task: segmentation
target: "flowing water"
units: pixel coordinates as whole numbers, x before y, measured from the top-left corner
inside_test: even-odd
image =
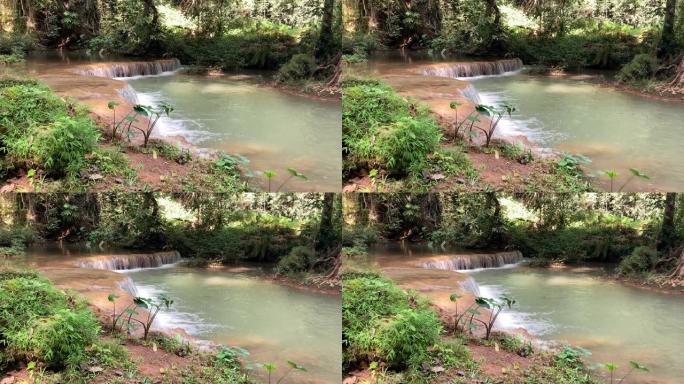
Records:
[[[628,379],[628,383],[681,383],[684,376],[684,365],[680,364],[684,351],[684,296],[663,294],[626,286],[618,282],[607,280],[594,273],[532,269],[522,268],[482,270],[471,274],[479,285],[481,295],[494,298],[501,293],[508,293],[518,301],[513,311],[503,312],[498,326],[510,328],[523,327],[535,336],[547,340],[565,342],[588,349],[592,354],[588,359],[595,363],[613,362],[619,365],[623,374],[631,359],[645,365],[652,371],[648,374],[636,373]]]
[[[362,263],[366,266],[379,268],[404,288],[416,289],[438,305],[451,308],[448,298],[455,286],[479,296],[495,298],[505,293],[518,300],[513,309],[503,311],[497,324],[497,328],[514,330],[523,328],[530,334],[551,346],[567,343],[587,349],[592,353],[587,357],[591,365],[609,362],[617,363],[624,374],[630,360],[641,362],[650,369],[650,373],[635,373],[627,382],[631,383],[668,384],[681,383],[684,376],[684,366],[680,363],[684,349],[684,296],[661,293],[631,287],[603,277],[597,268],[578,268],[570,270],[552,270],[521,267],[510,263],[520,261],[519,254],[509,252],[487,254],[433,249],[423,244],[389,243],[371,248],[368,259]]]
[[[480,78],[471,82],[479,95],[480,102],[487,104],[511,103],[518,108],[511,119],[507,118],[502,121],[500,133],[507,136],[523,135],[539,146],[588,156],[592,162],[586,166],[592,171],[605,170],[615,170],[622,175],[617,186],[629,175],[628,168],[635,168],[650,176],[651,180],[628,185],[626,189],[684,190],[684,174],[680,170],[682,155],[680,143],[684,140],[684,132],[680,129],[684,121],[684,103],[658,101],[599,86],[587,81],[520,74],[513,76]]]
[[[151,104],[164,100],[175,107],[170,117],[162,119],[158,134],[169,136],[180,135],[188,139],[193,145],[245,156],[251,162],[246,166],[253,171],[273,170],[279,176],[274,179],[273,189],[283,182],[288,174],[287,168],[294,168],[308,177],[308,181],[292,179],[283,190],[339,191],[341,187],[341,108],[339,102],[324,101],[298,96],[290,95],[274,89],[262,86],[256,80],[230,80],[201,76],[176,75],[172,76],[142,77],[128,80],[141,104]]]
[[[339,383],[341,379],[341,304],[339,296],[323,295],[285,286],[261,279],[253,271],[229,272],[218,270],[202,270],[177,267],[164,269],[142,270],[127,273],[135,283],[139,296],[152,296],[164,292],[175,299],[172,311],[161,313],[159,327],[183,327],[193,336],[219,344],[245,347],[250,353],[248,360],[254,363],[272,362],[280,367],[276,372],[285,372],[288,359],[306,367],[309,372],[293,375],[294,383]]]
[[[171,309],[160,312],[154,328],[171,330],[181,328],[201,342],[241,347],[250,353],[245,359],[258,375],[264,370],[256,367],[257,363],[273,363],[279,367],[274,374],[279,378],[287,369],[289,360],[304,366],[309,372],[292,374],[282,383],[339,383],[341,379],[341,300],[338,295],[324,294],[273,283],[260,267],[246,266],[223,269],[200,269],[176,266],[180,256],[175,252],[132,253],[120,250],[102,250],[78,244],[48,243],[30,247],[25,258],[11,260],[12,264],[39,269],[59,287],[74,289],[92,303],[105,308],[109,308],[106,297],[116,287],[138,296],[151,298],[165,292],[175,301]]]
[[[112,113],[106,106],[110,100],[123,99],[131,103],[152,104],[164,101],[176,108],[169,117],[162,118],[153,136],[183,137],[184,141],[206,152],[216,150],[244,156],[249,162],[244,167],[252,174],[267,170],[275,172],[272,185],[272,191],[282,186],[281,191],[339,191],[341,187],[341,107],[339,101],[330,101],[290,94],[265,85],[272,73],[254,72],[228,76],[209,76],[181,74],[179,60],[171,59],[139,61],[116,57],[103,57],[77,52],[48,51],[31,54],[25,63],[0,68],[0,74],[25,75],[38,77],[61,95],[72,96],[89,105],[94,112],[106,116]],[[297,178],[287,180],[290,175],[288,168],[294,169],[305,175],[308,180]],[[253,182],[267,189],[265,177],[254,177]]]
[[[518,108],[512,118],[504,117],[497,131],[497,135],[512,138],[523,136],[544,153],[565,152],[587,156],[592,161],[585,166],[591,174],[600,175],[599,171],[614,170],[619,174],[613,189],[618,190],[631,176],[629,168],[634,168],[649,176],[651,180],[631,179],[623,191],[666,190],[684,190],[684,174],[679,170],[682,157],[680,144],[684,138],[684,132],[681,128],[684,121],[684,103],[660,101],[600,86],[592,75],[574,75],[567,78],[532,75],[520,70],[523,64],[517,59],[487,60],[430,55],[425,52],[409,52],[393,51],[372,56],[366,65],[355,66],[352,71],[364,75],[379,76],[405,96],[414,96],[429,104],[434,111],[450,118],[454,112],[448,107],[450,101],[468,99],[474,103],[495,104],[509,103]],[[606,189],[610,188],[608,179],[604,176],[596,180]],[[465,106],[458,112],[467,114],[471,107]]]

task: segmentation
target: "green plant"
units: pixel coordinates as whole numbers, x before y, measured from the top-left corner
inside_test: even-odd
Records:
[[[579,166],[590,163],[590,159],[582,155],[575,155],[565,153],[561,158],[557,160],[556,164],[558,169],[571,173],[575,173],[579,172]]]
[[[99,331],[98,322],[82,300],[67,295],[53,286],[50,282],[39,276],[36,272],[16,270],[2,270],[0,274],[0,334],[3,340],[3,347],[0,351],[0,366],[10,363],[21,362],[40,362],[51,368],[76,367],[85,358],[85,349],[95,341]]]
[[[288,360],[287,363],[289,368],[274,384],[280,384],[288,375],[294,371],[307,372],[306,368],[294,362]],[[277,366],[271,363],[265,363],[261,365],[268,373],[268,383],[271,384],[272,382],[272,376],[273,372],[277,369]]]
[[[156,317],[161,309],[164,308],[168,309],[173,304],[173,300],[166,295],[163,294],[158,296],[157,300],[150,299],[148,298],[136,297],[132,300],[136,307],[145,309],[147,313],[143,320],[138,319],[132,316],[139,314],[129,310],[127,313],[129,314],[128,323],[130,325],[132,320],[138,323],[143,327],[143,339],[147,340],[152,325]]]
[[[645,372],[649,372],[648,368],[635,361],[629,361],[630,369],[623,377],[616,380],[614,376],[619,367],[613,363],[606,363],[602,366],[608,371],[610,379],[610,384],[614,384],[615,383],[619,384],[624,382],[628,376],[632,374],[635,371]]]
[[[427,155],[437,150],[441,137],[440,129],[431,118],[419,119],[406,117],[399,120],[378,136],[376,144],[379,158],[387,169],[395,175],[419,174],[427,167]]]
[[[490,298],[480,297],[476,298],[475,302],[478,307],[488,309],[489,314],[485,321],[478,318],[471,318],[474,320],[484,325],[486,333],[485,336],[486,341],[490,339],[492,329],[499,315],[504,308],[511,308],[516,302],[515,300],[505,295],[503,295],[497,300]]]
[[[641,274],[650,270],[655,266],[659,256],[658,252],[655,248],[648,246],[640,246],[635,248],[629,255],[621,260],[617,270],[619,274],[627,276],[633,276]]]
[[[492,138],[499,123],[503,116],[507,114],[510,118],[511,114],[517,109],[515,107],[507,104],[503,105],[499,108],[490,105],[478,104],[475,109],[480,115],[488,117],[489,124],[488,127],[484,128],[478,126],[474,126],[484,133],[486,138],[485,146],[489,147]]]
[[[428,359],[428,348],[436,344],[442,328],[439,320],[432,310],[415,310],[407,309],[399,312],[386,323],[380,325],[377,337],[377,343],[380,353],[392,368],[399,369],[409,367],[418,367]]]
[[[577,367],[582,365],[582,358],[590,355],[589,351],[583,348],[579,347],[564,346],[562,350],[556,355],[556,361],[564,365],[571,367]]]
[[[305,272],[312,268],[316,259],[316,254],[315,250],[307,246],[297,246],[292,249],[288,255],[278,261],[277,268],[278,273],[289,274]]]
[[[622,67],[616,77],[620,82],[633,82],[650,78],[655,74],[659,66],[658,59],[654,56],[650,54],[640,54],[633,57],[633,59]]]
[[[151,106],[138,104],[134,105],[133,110],[136,114],[146,117],[147,125],[142,127],[129,124],[128,129],[133,128],[141,132],[143,136],[143,147],[147,147],[150,137],[160,118],[164,115],[168,116],[174,109],[172,106],[166,103],[161,103],[156,106]]]
[[[291,83],[303,81],[311,77],[317,68],[317,64],[315,58],[309,54],[302,53],[295,55],[284,65],[279,69],[276,77],[277,81],[285,83]]]
[[[279,192],[286,184],[294,178],[297,178],[304,181],[308,180],[308,177],[300,172],[293,168],[288,168],[287,170],[288,172],[288,176],[278,187],[275,192]],[[270,191],[270,183],[269,185],[269,193]]]

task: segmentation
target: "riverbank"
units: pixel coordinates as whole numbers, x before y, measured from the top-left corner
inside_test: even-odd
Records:
[[[475,336],[464,330],[454,328],[454,314],[448,315],[442,310],[443,306],[435,303],[430,296],[424,296],[425,290],[416,291],[407,287],[407,280],[403,280],[396,270],[383,268],[380,273],[372,270],[348,269],[343,273],[345,306],[343,321],[345,336],[345,384],[364,383],[451,383],[455,380],[464,383],[498,382],[505,383],[535,382],[548,384],[562,382],[585,383],[598,383],[587,371],[579,354],[574,354],[574,349],[565,349],[560,352],[543,351],[532,346],[531,342],[524,337],[495,332],[484,340],[479,329]],[[449,277],[438,282],[448,284],[456,274],[450,271],[429,270],[432,274],[441,276],[443,272],[450,272]],[[468,309],[461,296],[456,295],[462,313]],[[410,339],[402,339],[403,327],[410,327]],[[433,324],[431,318],[433,309],[438,315],[440,325]],[[376,310],[382,325],[374,328]],[[364,350],[377,343],[377,350]],[[451,310],[456,306],[453,300],[447,310]],[[369,318],[367,322],[358,321],[365,316]],[[401,309],[407,305],[403,300],[408,300],[408,309]],[[388,336],[384,333],[388,328],[391,332]],[[394,287],[392,282],[397,282],[398,286]],[[567,360],[561,357],[571,355]]]
[[[97,322],[93,334],[94,339],[80,346],[79,337],[86,338],[85,334],[74,337],[68,332],[79,332],[84,323],[75,323],[68,327],[60,329],[57,334],[41,337],[63,337],[65,341],[58,351],[53,351],[54,355],[69,354],[67,365],[60,367],[49,364],[48,355],[39,356],[34,360],[25,360],[19,352],[16,356],[1,353],[3,359],[13,361],[8,371],[0,372],[0,381],[4,384],[17,384],[27,382],[54,383],[82,383],[175,382],[182,379],[200,383],[230,382],[247,384],[254,382],[246,373],[238,359],[239,352],[227,353],[226,349],[200,350],[190,338],[180,333],[173,334],[152,332],[142,340],[140,328],[130,332],[112,328],[112,309],[108,307],[105,311],[89,302],[88,306]],[[36,280],[31,289],[46,290],[51,292],[50,300],[64,292],[76,303],[86,299],[71,290],[57,291],[32,272],[23,270],[1,268],[0,273],[0,284],[7,288],[14,284],[23,284],[27,280]],[[5,299],[16,302],[24,299],[11,296],[11,288],[6,291],[0,290]],[[61,312],[61,317],[45,318],[46,323],[70,317]],[[88,316],[88,309],[82,309],[70,316]],[[43,339],[41,349],[51,342]],[[33,295],[32,291],[20,294]],[[45,308],[40,311],[53,310]]]
[[[49,87],[57,96],[87,107],[89,116],[96,124],[102,138],[98,146],[115,153],[125,164],[111,177],[95,167],[80,174],[69,182],[53,186],[50,178],[24,170],[10,175],[6,191],[92,190],[96,191],[114,188],[129,191],[147,189],[166,191],[197,190],[228,192],[266,189],[269,183],[260,173],[269,169],[276,173],[270,181],[286,190],[333,190],[335,176],[328,168],[334,167],[334,162],[315,169],[316,162],[307,151],[290,153],[288,166],[312,180],[308,182],[296,178],[285,182],[290,173],[283,166],[282,151],[297,151],[296,140],[272,140],[284,134],[269,132],[266,136],[260,131],[254,133],[252,141],[245,130],[251,124],[264,125],[264,121],[249,111],[253,102],[250,89],[263,89],[264,95],[276,108],[294,107],[288,103],[297,103],[295,99],[314,99],[320,104],[315,117],[334,107],[329,107],[339,99],[339,93],[315,95],[301,87],[283,85],[272,79],[261,79],[266,72],[224,73],[208,73],[200,75],[177,73],[182,68],[178,60],[170,59],[139,61],[111,61],[91,62],[80,56],[51,60],[49,56],[38,59],[29,58],[24,65],[6,71],[9,76],[35,78]],[[223,135],[231,137],[226,143],[200,148],[187,135],[195,135],[193,140],[216,142],[218,133],[211,130],[228,127],[227,122],[216,116],[206,116],[216,111],[203,109],[205,115],[181,116],[172,110],[162,115],[150,137],[157,143],[151,148],[144,147],[143,134],[136,129],[127,128],[129,122],[123,120],[128,116],[135,118],[134,126],[144,127],[158,118],[155,113],[134,111],[134,104],[149,104],[152,109],[159,108],[158,92],[149,92],[139,101],[137,91],[128,84],[160,76],[180,77],[178,81],[200,81],[203,77],[225,79],[219,84],[207,83],[196,91],[228,95],[247,92],[244,101],[236,98],[216,101],[230,103],[237,114],[229,114],[228,118],[248,119],[231,129],[224,130]],[[217,127],[209,128],[192,125],[185,129],[180,129],[186,119],[191,122],[204,119]],[[306,131],[309,121],[292,123]],[[177,84],[170,87],[171,92],[180,91]],[[118,126],[116,137],[112,137],[114,126]],[[40,179],[42,183],[34,183],[33,179]]]
[[[470,168],[470,171],[453,174],[440,169],[433,174],[429,171],[423,173],[423,185],[394,187],[391,178],[380,175],[371,175],[370,170],[366,170],[357,175],[345,179],[344,192],[362,191],[367,192],[412,188],[417,190],[442,191],[452,190],[477,191],[493,189],[507,191],[584,191],[593,189],[592,182],[578,163],[563,162],[569,166],[557,166],[568,156],[540,149],[524,136],[508,136],[495,134],[490,146],[485,146],[485,134],[478,129],[468,129],[470,123],[466,118],[470,116],[478,116],[473,125],[484,127],[490,124],[492,118],[476,111],[476,103],[470,94],[473,88],[466,80],[447,77],[445,72],[462,71],[479,75],[493,74],[505,69],[518,70],[509,63],[487,62],[463,62],[432,64],[420,63],[397,63],[380,61],[367,67],[350,65],[351,70],[345,76],[352,85],[356,79],[376,79],[389,86],[417,110],[427,108],[440,128],[443,137],[439,145],[443,151],[464,153],[470,166],[457,164],[456,168]],[[433,156],[438,161],[446,162],[442,154]],[[445,164],[442,168],[454,168]],[[457,135],[457,125],[461,133]]]

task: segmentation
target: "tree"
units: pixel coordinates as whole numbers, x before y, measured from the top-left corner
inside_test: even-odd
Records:
[[[340,51],[340,47],[338,45],[338,40],[335,35],[334,26],[334,18],[336,2],[335,0],[325,0],[323,10],[323,16],[321,22],[321,26],[316,56],[319,62],[327,62],[336,55]]]
[[[657,248],[660,252],[667,253],[672,250],[676,238],[675,225],[675,218],[677,194],[671,192],[666,194],[665,205],[663,211],[663,217],[662,224],[658,240]]]
[[[658,48],[658,57],[663,58],[667,58],[675,54],[677,45],[675,33],[676,0],[666,0],[664,12],[663,27],[660,42]]]

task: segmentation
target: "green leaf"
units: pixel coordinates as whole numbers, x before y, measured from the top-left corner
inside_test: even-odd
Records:
[[[108,296],[108,301],[113,302],[117,299],[119,298],[119,296],[113,293],[110,293]]]
[[[287,363],[291,368],[304,372],[307,372],[307,369],[304,367],[294,362],[288,360]]]
[[[458,107],[463,105],[463,104],[459,102],[454,101],[450,103],[450,108],[452,109],[456,109]]]
[[[633,168],[629,168],[630,172],[635,176],[646,180],[650,180],[650,177],[647,175],[642,173],[637,169]]]
[[[450,295],[450,300],[452,301],[456,301],[464,296],[455,293]]]
[[[644,372],[649,372],[650,370],[646,367],[635,361],[630,361],[629,363],[632,368]]]
[[[116,109],[114,108],[118,106],[121,104],[115,101],[109,101],[108,104],[108,108],[111,109]]]

